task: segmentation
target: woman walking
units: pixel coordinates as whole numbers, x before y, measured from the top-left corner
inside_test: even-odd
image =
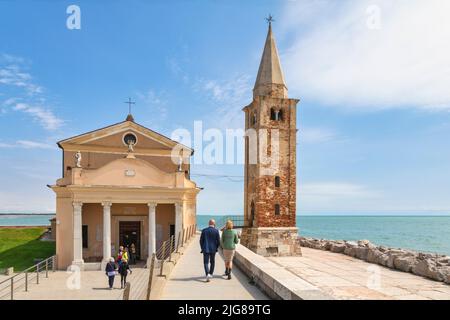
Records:
[[[234,258],[236,244],[238,244],[239,240],[237,232],[233,228],[233,222],[229,219],[226,224],[225,228],[222,233],[221,241],[221,245],[223,249],[223,254],[225,262],[225,273],[229,281],[231,278],[232,264],[233,256]]]
[[[118,271],[121,277],[121,287],[122,289],[125,288],[127,275],[129,270],[131,275],[132,271],[129,266],[128,262],[126,259],[122,259],[122,263],[119,266],[119,267]]]
[[[113,288],[115,275],[116,273],[116,267],[115,263],[114,258],[111,257],[105,268],[105,272],[108,277],[109,287],[110,290],[114,289]]]

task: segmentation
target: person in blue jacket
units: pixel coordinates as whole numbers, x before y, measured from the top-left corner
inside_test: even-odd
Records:
[[[106,275],[108,276],[109,288],[111,291],[113,288],[115,275],[116,273],[116,267],[115,263],[114,258],[111,257],[109,261],[106,265],[105,270]]]
[[[210,282],[214,272],[215,262],[215,256],[217,252],[220,245],[220,236],[219,232],[215,227],[215,220],[211,219],[209,222],[209,227],[203,229],[201,233],[200,240],[201,253],[203,253],[204,270],[206,275],[206,282]]]

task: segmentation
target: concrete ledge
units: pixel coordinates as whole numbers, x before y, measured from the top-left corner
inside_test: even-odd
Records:
[[[253,280],[258,287],[272,299],[293,300],[334,300],[333,297],[325,293],[315,286],[293,274],[284,268],[274,263],[266,258],[255,253],[241,245],[237,245],[234,262],[247,276]]]

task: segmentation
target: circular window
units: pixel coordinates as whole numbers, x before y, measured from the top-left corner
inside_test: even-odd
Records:
[[[128,133],[124,135],[123,140],[124,144],[128,146],[130,144],[135,145],[137,142],[137,138],[134,134],[130,133]]]

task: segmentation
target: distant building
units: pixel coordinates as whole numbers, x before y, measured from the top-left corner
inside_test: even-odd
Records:
[[[298,230],[296,225],[296,107],[299,100],[288,98],[288,91],[284,78],[272,30],[271,21],[269,21],[269,27],[264,49],[257,77],[253,91],[253,102],[243,109],[245,113],[245,126],[247,134],[245,146],[245,166],[244,207],[246,228],[242,230],[242,243],[254,252],[266,256],[301,255],[301,250],[298,241]],[[248,132],[254,130],[255,136]]]
[[[119,246],[135,244],[138,258],[145,261],[160,245],[173,234],[176,238],[181,230],[196,223],[196,197],[200,190],[189,177],[190,167],[189,160],[193,150],[136,123],[130,114],[125,121],[58,142],[58,146],[62,149],[63,177],[50,187],[56,194],[56,249],[58,268],[65,268],[72,264],[78,265],[83,268],[98,269],[118,250]],[[182,162],[173,161],[171,155],[174,148],[178,150]]]

